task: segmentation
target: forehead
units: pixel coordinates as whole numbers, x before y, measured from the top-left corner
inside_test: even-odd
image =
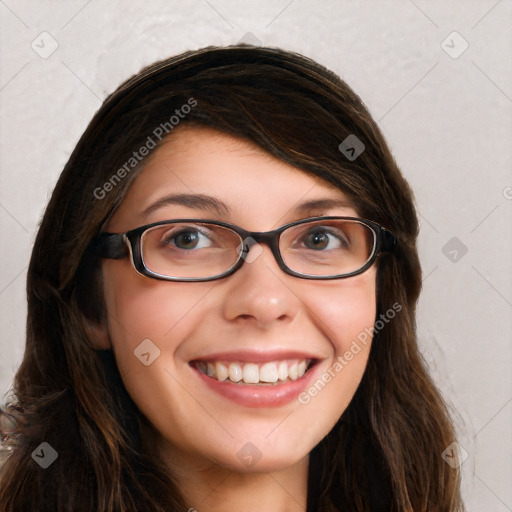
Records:
[[[238,223],[245,222],[248,229],[256,219],[274,226],[276,222],[295,220],[286,216],[302,204],[322,201],[338,202],[338,214],[357,216],[351,202],[341,191],[320,178],[309,174],[272,156],[250,141],[229,135],[210,128],[184,125],[171,134],[165,142],[152,154],[143,170],[135,180],[112,220],[111,225],[122,224],[123,230],[171,216],[190,214],[200,201],[165,202],[165,198],[178,195],[190,197],[198,196],[215,198],[218,208],[212,208],[206,217]],[[304,218],[308,212],[303,208],[300,212]],[[262,229],[261,225],[254,229]]]

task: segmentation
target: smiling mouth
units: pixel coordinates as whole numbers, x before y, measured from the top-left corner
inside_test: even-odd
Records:
[[[261,363],[229,361],[193,361],[189,364],[201,373],[220,382],[232,383],[242,385],[246,384],[257,385],[277,385],[294,381],[302,377],[313,365],[315,361],[311,359],[290,359],[292,360],[270,361]]]

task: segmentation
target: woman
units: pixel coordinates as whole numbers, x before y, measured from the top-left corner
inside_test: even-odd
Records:
[[[412,195],[378,128],[361,101],[340,78],[306,57],[280,50],[243,45],[192,51],[152,65],[120,86],[97,112],[65,167],[41,223],[28,272],[28,327],[26,353],[14,383],[15,396],[6,413],[17,424],[1,471],[1,510],[104,511],[235,510],[352,511],[460,511],[459,474],[440,457],[455,438],[446,408],[427,373],[415,342],[415,307],[422,281],[416,246],[418,228]]]

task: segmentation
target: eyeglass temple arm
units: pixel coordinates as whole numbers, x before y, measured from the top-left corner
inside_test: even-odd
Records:
[[[381,243],[380,252],[392,252],[396,245],[396,237],[391,232],[384,228],[381,228]]]
[[[129,255],[129,251],[126,242],[126,237],[124,234],[108,233],[102,233],[97,237],[95,246],[97,253],[100,258],[117,259],[121,259]]]

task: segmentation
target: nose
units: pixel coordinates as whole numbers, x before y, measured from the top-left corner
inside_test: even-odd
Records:
[[[224,316],[227,320],[254,324],[261,328],[269,328],[274,325],[292,321],[300,309],[302,302],[290,287],[289,279],[295,279],[287,275],[280,269],[268,245],[258,244],[251,246],[244,256],[245,261],[241,268],[225,280]]]

